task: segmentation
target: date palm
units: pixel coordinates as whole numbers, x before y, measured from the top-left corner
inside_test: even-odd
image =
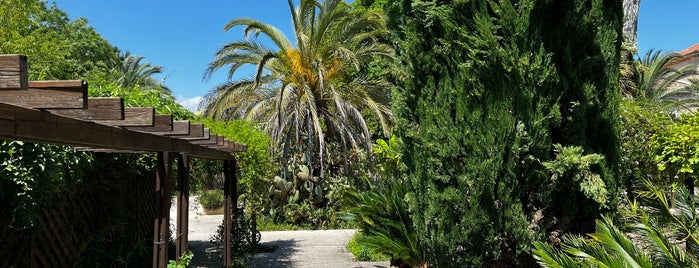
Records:
[[[202,105],[205,115],[225,119],[238,118],[263,122],[263,126],[282,150],[282,161],[291,153],[302,153],[307,165],[322,174],[327,142],[336,142],[345,148],[349,146],[370,149],[371,143],[363,112],[370,111],[381,124],[383,130],[386,134],[392,117],[389,106],[391,85],[385,80],[367,78],[358,67],[377,57],[392,57],[391,47],[379,41],[387,32],[383,15],[374,11],[355,12],[342,0],[301,0],[297,7],[289,0],[288,4],[291,11],[295,43],[274,26],[251,19],[234,19],[225,26],[226,31],[238,26],[244,26],[245,39],[226,44],[217,53],[205,72],[205,79],[222,68],[227,68],[229,81],[218,86],[207,95]],[[253,76],[238,79],[239,69],[244,66],[255,66],[256,70]],[[256,38],[261,34],[271,40],[273,47],[268,47]]]
[[[118,70],[119,76],[118,80],[119,86],[126,87],[137,87],[135,86],[161,90],[170,94],[170,90],[159,81],[152,77],[153,75],[162,73],[162,67],[157,65],[153,65],[149,62],[141,62],[144,58],[144,56],[134,55],[127,51],[121,56],[116,69]]]

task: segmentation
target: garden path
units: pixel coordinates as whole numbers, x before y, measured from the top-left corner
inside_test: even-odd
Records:
[[[351,268],[367,267],[376,268],[389,268],[389,262],[359,262],[353,261],[352,256],[345,248],[346,244],[356,231],[352,230],[315,230],[313,231],[284,231],[262,232],[261,245],[276,246],[276,251],[269,253],[258,253],[250,258],[249,267],[262,268],[282,267],[305,268],[326,268],[330,267]],[[220,267],[222,263],[219,256],[220,250],[208,241],[216,231],[223,219],[223,215],[204,215],[201,208],[194,197],[190,197],[189,242],[189,247],[194,253],[194,257],[190,267]],[[176,219],[175,200],[173,200],[171,215],[171,226],[175,226]]]

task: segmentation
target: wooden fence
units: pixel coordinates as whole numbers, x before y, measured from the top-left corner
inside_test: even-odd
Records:
[[[99,189],[94,187],[86,188],[82,185],[75,185],[74,190],[62,192],[54,207],[39,209],[34,228],[21,231],[15,230],[8,226],[2,226],[0,234],[0,267],[74,267],[82,263],[94,264],[97,260],[108,266],[119,264],[130,267],[151,266],[151,249],[153,242],[153,219],[156,213],[155,184],[155,174],[146,174],[139,177],[129,178],[124,182]],[[109,254],[93,254],[97,252],[108,252],[118,247],[114,243],[129,243],[121,246],[132,251],[122,257],[117,251],[111,259],[98,260],[90,259],[96,257],[104,257]],[[141,253],[132,249],[145,248]],[[99,178],[107,181],[111,178]]]

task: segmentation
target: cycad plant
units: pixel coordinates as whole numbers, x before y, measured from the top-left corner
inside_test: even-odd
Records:
[[[378,120],[386,134],[392,117],[389,105],[391,84],[380,78],[367,78],[358,67],[377,57],[392,57],[391,47],[379,41],[387,32],[383,15],[371,10],[356,12],[342,0],[301,0],[297,7],[289,0],[288,4],[291,9],[295,44],[281,31],[273,26],[253,19],[234,19],[225,26],[226,31],[238,26],[244,26],[246,39],[229,43],[219,50],[205,72],[205,78],[223,68],[227,68],[229,82],[220,85],[208,94],[202,105],[205,115],[223,119],[237,118],[262,121],[265,129],[279,146],[283,162],[294,155],[303,155],[302,162],[313,170],[312,175],[323,177],[324,159],[327,155],[326,142],[337,142],[343,148],[355,147],[370,150],[371,143],[367,126],[362,111],[370,111]],[[256,70],[252,77],[241,78],[239,72],[242,66],[255,66]],[[270,49],[256,38],[261,34],[269,38],[274,47]]]
[[[622,229],[607,217],[597,221],[596,232],[588,235],[588,238],[572,235],[566,235],[560,248],[540,242],[535,242],[534,256],[542,267],[699,267],[699,215],[696,210],[699,198],[688,193],[686,189],[680,187],[669,193],[666,187],[654,184],[647,179],[644,183],[646,190],[638,192],[639,202],[629,202],[628,206],[622,210]]]
[[[663,53],[660,51],[649,50],[643,57],[637,56],[635,60],[628,62],[628,57],[626,62],[622,63],[622,87],[627,98],[630,98],[638,101],[663,105],[673,108],[684,107],[696,107],[699,103],[699,91],[691,84],[680,83],[681,80],[690,78],[699,74],[696,64],[691,63],[687,64],[677,64],[682,59],[681,55],[674,53]]]
[[[408,189],[401,185],[395,185],[382,190],[375,188],[365,192],[353,192],[349,194],[350,213],[356,220],[365,236],[364,245],[375,252],[390,256],[393,264],[400,264],[399,267],[428,267],[425,252],[421,246],[413,226],[412,221],[405,198]]]

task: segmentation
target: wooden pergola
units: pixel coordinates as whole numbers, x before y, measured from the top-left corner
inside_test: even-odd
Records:
[[[19,55],[0,55],[0,139],[72,146],[83,151],[123,153],[157,153],[156,190],[156,215],[154,222],[153,267],[166,267],[168,260],[168,241],[171,198],[173,158],[178,158],[176,256],[178,260],[188,250],[189,156],[223,161],[225,206],[224,219],[224,267],[229,267],[231,259],[231,237],[233,217],[237,188],[236,161],[231,153],[245,151],[245,146],[212,133],[201,124],[193,124],[188,121],[173,121],[172,115],[156,115],[153,108],[137,107],[125,107],[122,98],[89,98],[87,82],[79,80],[55,81],[27,81],[27,56]]]

